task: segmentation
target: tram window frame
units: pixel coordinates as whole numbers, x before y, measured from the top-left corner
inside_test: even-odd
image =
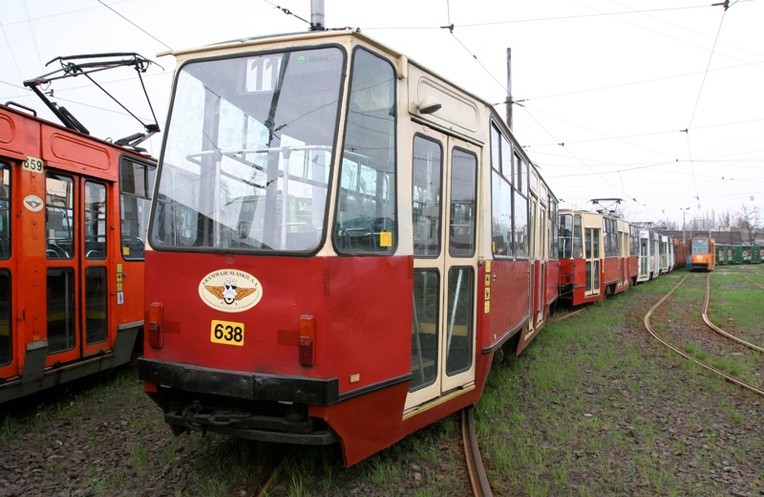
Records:
[[[121,224],[120,236],[121,240],[121,254],[125,260],[145,260],[145,239],[148,231],[149,215],[151,201],[156,178],[156,165],[139,161],[127,155],[120,158],[120,202]]]
[[[74,177],[54,172],[48,172],[45,177],[45,209],[46,257],[50,260],[74,260],[77,248],[77,241],[74,235],[74,227],[79,222],[76,211],[74,194],[75,184]],[[68,183],[69,187],[64,196],[59,198],[64,200],[64,205],[57,205],[50,190],[49,180],[54,180],[63,183]],[[68,245],[62,246],[58,241],[64,241]],[[64,232],[62,239],[58,232]]]
[[[475,153],[458,147],[453,147],[451,157],[450,201],[449,210],[449,256],[454,257],[473,257],[476,250],[477,212],[478,207],[477,203],[478,157]],[[459,241],[466,242],[463,246],[456,245],[457,236]],[[454,222],[457,217],[460,222],[458,225]],[[463,184],[468,188],[457,188]],[[467,164],[464,160],[471,160],[471,163]],[[458,170],[457,165],[461,169],[464,165],[464,170]],[[457,195],[465,195],[457,199]]]
[[[186,61],[178,69],[174,84],[148,236],[151,247],[157,250],[244,254],[313,256],[322,248],[327,238],[330,187],[337,151],[336,147],[347,70],[346,47],[335,42],[309,47],[285,47],[281,50],[223,55]],[[302,188],[307,197],[284,195],[288,184]]]
[[[387,58],[358,45],[353,51],[348,94],[347,98],[344,140],[338,174],[337,201],[332,238],[335,251],[341,255],[354,255],[384,256],[394,254],[398,244],[397,167],[397,81],[393,64]],[[377,173],[375,192],[370,194],[361,190],[361,167]],[[379,69],[384,65],[386,74],[369,72],[368,68]],[[358,168],[358,173],[354,178],[347,170],[352,167]],[[369,207],[374,211],[371,216],[362,216]],[[375,143],[369,143],[370,129],[375,137]],[[364,87],[354,88],[358,83],[374,83]],[[374,155],[359,153],[364,149],[372,151]]]
[[[510,258],[514,256],[512,248],[512,187],[509,181],[497,171],[493,169],[492,174],[492,252],[495,257],[502,258]]]
[[[516,188],[513,191],[513,236],[512,245],[514,254],[517,259],[530,259],[530,249],[529,245],[530,239],[529,226],[530,222],[529,205],[529,199]],[[523,205],[523,209],[518,208],[519,203]]]
[[[414,392],[432,384],[436,381],[440,367],[440,293],[431,289],[440,289],[441,275],[439,270],[434,268],[416,268],[413,273],[413,303],[412,332],[412,356],[411,367],[412,377],[409,387],[409,392]]]
[[[558,245],[559,231],[558,203],[550,196],[548,198],[549,208],[548,210],[550,235],[549,242],[549,260],[559,260],[559,254],[557,249]]]
[[[0,162],[0,260],[8,260],[11,256],[11,241],[13,234],[11,227],[12,217],[10,214],[11,188],[11,170],[9,165],[4,162]]]
[[[501,171],[501,139],[502,135],[495,123],[492,122],[491,125],[490,137],[491,163],[492,168],[498,171]]]
[[[513,224],[514,220],[513,211],[513,155],[510,141],[501,131],[495,122],[491,123],[491,145],[492,155],[496,150],[496,156],[492,156],[491,204],[492,214],[491,219],[492,253],[494,257],[504,259],[511,259],[515,257],[515,253],[513,245]]]
[[[84,235],[85,257],[88,260],[106,260],[108,247],[107,218],[109,206],[108,193],[108,188],[104,183],[87,180],[84,185]],[[94,193],[98,194],[99,198],[94,200],[91,196]]]
[[[583,249],[583,231],[582,218],[580,214],[574,214],[573,221],[573,231],[572,250],[573,258],[579,259],[583,259],[584,254]]]
[[[412,226],[414,245],[414,255],[418,257],[436,258],[440,255],[442,242],[441,236],[442,216],[442,207],[443,169],[444,163],[443,144],[439,141],[417,133],[413,138],[412,173]],[[435,152],[437,148],[437,155],[428,155],[426,159],[418,156],[420,150],[429,154]],[[437,179],[433,179],[435,168],[435,161],[437,161]],[[424,146],[428,146],[430,150],[423,150]],[[428,177],[432,182],[427,185]],[[428,215],[427,212],[431,212],[436,215]]]

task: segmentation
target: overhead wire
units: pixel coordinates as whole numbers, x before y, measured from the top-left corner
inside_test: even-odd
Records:
[[[143,28],[107,4],[102,0],[97,0],[100,4],[136,28],[165,47],[169,50],[172,50],[172,47],[171,47]]]
[[[699,197],[693,159],[692,147],[690,137],[690,131],[693,130],[692,126],[700,101],[711,64],[719,38],[729,4],[728,0],[725,0],[722,14],[708,59],[705,71],[703,75],[698,93],[687,128],[680,131],[685,133],[692,178],[698,204],[698,208],[700,208],[700,197]]]

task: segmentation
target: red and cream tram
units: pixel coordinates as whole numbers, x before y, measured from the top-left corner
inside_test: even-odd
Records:
[[[341,444],[346,465],[351,465],[415,431],[478,400],[496,352],[520,352],[542,327],[557,293],[550,247],[556,246],[556,199],[491,105],[472,96],[399,54],[354,31],[331,31],[262,38],[175,52],[178,64],[153,205],[147,255],[145,353],[138,366],[148,394],[160,405],[175,432],[199,428],[253,439],[298,444]]]
[[[139,331],[143,325],[143,264],[144,242],[155,162],[143,154],[36,117],[35,111],[16,105],[0,105],[0,403],[125,363],[131,358]]]
[[[619,293],[630,286],[629,233],[629,225],[617,216],[598,212],[571,210],[562,210],[559,215],[561,229],[559,250],[560,268],[560,297],[570,301],[574,306],[602,300],[607,295]]]

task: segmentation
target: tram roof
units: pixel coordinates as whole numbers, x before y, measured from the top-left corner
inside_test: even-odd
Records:
[[[307,41],[324,40],[328,43],[335,39],[339,44],[344,39],[355,39],[367,44],[397,60],[396,70],[399,78],[407,78],[407,65],[412,64],[452,86],[472,98],[484,104],[490,108],[494,108],[491,103],[449,80],[397,50],[393,49],[362,33],[359,29],[343,28],[343,29],[276,34],[230,40],[206,45],[161,52],[156,55],[160,56],[173,55],[181,63],[195,56],[204,55],[218,55],[239,53],[247,49],[273,43],[290,45],[291,44],[297,45],[301,42]]]

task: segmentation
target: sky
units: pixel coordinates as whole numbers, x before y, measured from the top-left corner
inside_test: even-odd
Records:
[[[684,221],[764,210],[764,0],[731,0],[727,3],[702,0],[390,0],[375,2],[356,0],[325,0],[325,23],[328,28],[354,27],[492,104],[504,117],[507,92],[507,48],[511,48],[511,93],[514,100],[512,130],[559,199],[561,208],[590,209],[592,198],[621,198],[622,215],[629,221],[673,221],[680,229]],[[308,30],[311,0],[0,0],[0,102],[12,101],[34,108],[44,117],[55,119],[22,82],[58,68],[44,64],[58,56],[110,52],[136,52],[155,62],[143,75],[161,129],[166,117],[175,59],[159,53],[235,39]],[[117,139],[142,130],[142,126],[81,77],[54,83],[54,100],[68,108],[96,137]],[[96,79],[146,123],[153,117],[132,68],[102,73]],[[160,134],[143,145],[155,156],[160,156]],[[754,222],[763,225],[763,211]]]

